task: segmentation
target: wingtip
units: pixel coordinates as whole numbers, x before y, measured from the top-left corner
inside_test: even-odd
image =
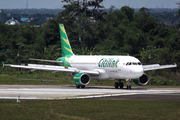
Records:
[[[2,68],[4,68],[6,66],[11,66],[11,64],[4,64],[2,61]]]

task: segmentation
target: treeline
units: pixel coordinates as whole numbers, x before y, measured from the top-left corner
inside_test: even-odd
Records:
[[[0,61],[10,64],[18,64],[18,55],[17,57],[18,49],[18,44],[24,45],[20,49],[20,59],[21,63],[29,63],[28,58],[52,59],[56,59],[61,56],[61,47],[59,29],[59,23],[63,23],[67,32],[70,42],[72,48],[75,54],[110,55],[126,55],[128,54],[136,57],[140,59],[143,64],[150,64],[150,56],[151,58],[151,64],[157,63],[158,64],[172,64],[176,63],[180,66],[180,37],[179,30],[159,23],[157,18],[149,13],[148,9],[142,8],[136,13],[134,9],[127,6],[123,6],[120,10],[115,10],[114,11],[112,7],[108,12],[104,11],[100,15],[94,16],[93,19],[89,17],[83,15],[79,16],[74,16],[71,9],[67,8],[63,11],[58,14],[58,17],[48,21],[44,24],[42,28],[36,28],[28,26],[18,25],[20,26],[11,26],[0,24]]]

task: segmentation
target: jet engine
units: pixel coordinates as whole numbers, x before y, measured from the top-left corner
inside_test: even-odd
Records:
[[[82,73],[77,73],[79,74],[75,74],[73,78],[74,82],[78,85],[82,85],[80,86],[85,85],[89,84],[90,80],[90,78],[88,74]]]
[[[145,85],[149,82],[149,78],[147,74],[144,73],[140,78],[134,79],[133,78],[133,82],[137,85]]]

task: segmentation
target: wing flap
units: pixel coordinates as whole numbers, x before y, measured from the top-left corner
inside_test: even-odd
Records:
[[[177,67],[177,64],[171,65],[163,65],[156,64],[152,65],[147,65],[143,66],[144,70],[145,71],[156,70],[161,69],[172,68]]]
[[[51,68],[55,68],[64,69],[66,67],[62,66],[58,66],[52,65],[48,65],[36,64],[28,64],[28,66],[34,67],[38,67]]]
[[[17,65],[8,65],[11,67],[19,68],[30,69],[34,71],[35,70],[39,70],[50,71],[63,72],[76,72],[76,70],[74,69],[66,69],[65,67],[61,67],[57,66],[58,67],[54,66],[54,68],[52,67],[45,67],[35,66],[31,66]]]
[[[149,68],[161,66],[158,64],[152,64],[150,65],[143,65],[143,67],[144,69]]]

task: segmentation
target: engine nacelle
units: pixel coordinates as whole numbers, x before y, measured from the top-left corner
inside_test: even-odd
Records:
[[[90,78],[88,74],[82,73],[77,73],[79,74],[75,74],[73,78],[74,82],[78,85],[85,85],[89,84],[90,80]]]
[[[133,82],[137,85],[145,85],[149,82],[149,78],[147,74],[143,74],[140,78],[134,79],[133,78]]]

